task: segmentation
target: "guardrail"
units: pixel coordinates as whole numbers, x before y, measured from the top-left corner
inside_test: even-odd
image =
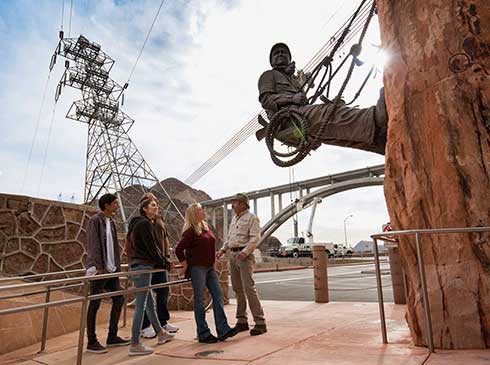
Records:
[[[377,241],[380,240],[393,242],[397,242],[396,237],[406,235],[415,235],[415,239],[417,260],[421,282],[424,313],[428,343],[429,352],[434,352],[434,346],[432,324],[430,312],[430,307],[427,289],[427,284],[423,257],[420,242],[420,235],[443,234],[456,234],[482,232],[490,231],[490,227],[466,227],[464,228],[423,229],[406,230],[400,231],[392,231],[371,235],[373,241],[374,257],[380,317],[382,337],[383,343],[388,343],[382,286],[381,277],[381,272],[379,262],[379,257]]]
[[[46,293],[45,303],[36,304],[0,310],[0,315],[6,315],[41,309],[44,309],[43,324],[40,354],[45,351],[49,310],[49,308],[54,307],[82,302],[80,320],[79,335],[77,351],[77,365],[81,365],[83,353],[84,336],[88,304],[92,300],[107,298],[120,295],[124,295],[123,326],[126,325],[127,302],[126,295],[139,292],[178,285],[189,282],[191,279],[185,279],[159,284],[151,285],[139,288],[128,288],[128,282],[133,275],[162,272],[166,270],[162,269],[129,271],[91,276],[79,276],[70,278],[50,280],[19,284],[0,286],[0,292],[4,292],[8,290],[29,289],[36,289],[40,287],[44,287],[44,289],[0,296],[0,300]],[[125,289],[117,291],[98,294],[93,295],[89,295],[89,285],[91,281],[105,279],[114,278],[121,277],[125,282]],[[85,269],[74,270],[32,275],[0,278],[0,283],[10,281],[31,279],[41,279],[48,277],[71,274],[85,274]],[[59,290],[63,290],[77,287],[83,287],[82,295],[75,298],[53,301],[50,300],[50,296],[53,291]],[[126,268],[128,265],[121,265]]]

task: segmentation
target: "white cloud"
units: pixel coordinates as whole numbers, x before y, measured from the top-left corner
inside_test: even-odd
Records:
[[[346,1],[342,8],[333,8],[329,2],[322,0],[303,2],[278,0],[270,1],[248,0],[230,2],[214,0],[166,2],[127,91],[124,111],[137,121],[129,134],[158,176],[162,178],[173,176],[184,180],[260,110],[257,98],[257,78],[267,67],[270,46],[279,40],[288,43],[298,66],[304,65],[331,36],[357,5],[357,1]],[[24,17],[25,26],[13,27],[4,13],[0,14],[0,28],[10,31],[0,39],[0,48],[11,49],[2,63],[0,101],[4,108],[0,125],[0,166],[5,173],[0,182],[0,192],[19,193],[47,74],[48,63],[57,41],[60,9],[54,3],[25,1],[13,4]],[[116,62],[111,74],[120,84],[126,81],[159,3],[152,1],[115,3],[110,0],[95,2],[76,1],[72,21],[72,36],[82,33],[99,44]],[[40,196],[56,199],[59,193],[69,197],[75,190],[77,201],[82,199],[85,168],[86,126],[64,118],[71,103],[80,98],[80,92],[65,88],[58,104]],[[288,170],[276,167],[270,160],[265,145],[252,137],[195,185],[215,198],[288,182]],[[353,212],[348,227],[353,240],[365,239],[388,220],[381,187],[351,191],[326,199],[319,208],[315,228],[322,240],[343,241],[343,218]],[[327,146],[323,146],[294,169],[297,180],[383,163],[383,157],[366,152]],[[53,104],[54,88],[63,70],[63,63],[60,59],[52,75],[24,193],[36,195]],[[368,85],[360,102],[363,106],[376,102],[381,79],[378,75],[377,81]],[[258,207],[262,222],[267,221],[270,209],[265,201]],[[278,232],[283,240],[291,234],[291,223]],[[366,71],[360,70],[352,85],[359,85]],[[367,42],[379,44],[374,28]],[[306,229],[307,211],[301,219],[300,231]],[[328,24],[324,21],[336,11],[336,15]],[[65,32],[67,28],[67,16],[65,11]]]

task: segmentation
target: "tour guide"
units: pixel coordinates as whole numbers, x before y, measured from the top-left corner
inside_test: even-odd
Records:
[[[229,249],[230,251],[229,262],[232,287],[235,293],[237,302],[237,311],[236,313],[237,323],[235,328],[239,331],[247,331],[249,328],[247,320],[247,300],[255,322],[255,326],[250,331],[251,336],[260,335],[267,332],[263,310],[258,296],[253,277],[253,266],[255,261],[253,252],[257,246],[260,236],[260,228],[259,219],[249,211],[249,199],[245,194],[237,193],[232,200],[232,207],[236,214],[233,218],[229,227],[228,236],[221,250],[216,253],[218,259]]]
[[[349,107],[340,103],[333,115],[330,115],[334,104],[328,100],[323,104],[307,105],[307,100],[300,83],[294,75],[295,69],[294,62],[291,62],[291,53],[287,45],[283,43],[277,43],[271,49],[269,58],[272,69],[264,72],[258,80],[259,100],[269,119],[279,110],[285,107],[296,106],[310,123],[307,134],[310,139],[314,138],[324,120],[328,123],[319,139],[322,143],[346,147],[350,147],[378,153],[384,155],[385,151],[388,119],[387,115],[383,89],[381,89],[380,97],[375,107],[363,108]]]

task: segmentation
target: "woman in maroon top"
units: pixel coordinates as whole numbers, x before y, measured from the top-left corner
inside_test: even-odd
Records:
[[[215,343],[219,341],[223,341],[230,337],[235,336],[238,332],[233,328],[229,327],[224,310],[224,303],[223,296],[218,277],[214,268],[215,256],[215,243],[216,239],[205,219],[205,214],[203,209],[200,204],[196,203],[188,207],[185,214],[185,222],[182,232],[182,238],[176,248],[176,255],[183,266],[183,270],[191,278],[194,295],[194,314],[197,327],[197,333],[199,342],[204,343]],[[204,298],[205,287],[207,287],[213,299],[213,309],[216,328],[218,338],[212,335],[205,318],[205,311]]]

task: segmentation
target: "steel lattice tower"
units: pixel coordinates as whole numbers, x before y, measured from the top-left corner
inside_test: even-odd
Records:
[[[103,52],[100,45],[90,41],[81,35],[77,38],[64,38],[60,31],[60,39],[50,63],[50,71],[54,67],[58,55],[65,58],[65,70],[57,87],[55,97],[57,101],[64,86],[68,86],[81,90],[82,99],[74,102],[65,117],[88,124],[84,201],[88,204],[95,204],[100,195],[110,192],[117,194],[120,202],[122,219],[126,221],[136,212],[140,198],[145,192],[152,192],[159,198],[161,205],[168,213],[183,216],[135,145],[127,134],[135,121],[120,110],[119,97],[128,85],[122,86],[110,78],[109,73],[114,63],[113,59]],[[70,67],[70,61],[75,63]]]

